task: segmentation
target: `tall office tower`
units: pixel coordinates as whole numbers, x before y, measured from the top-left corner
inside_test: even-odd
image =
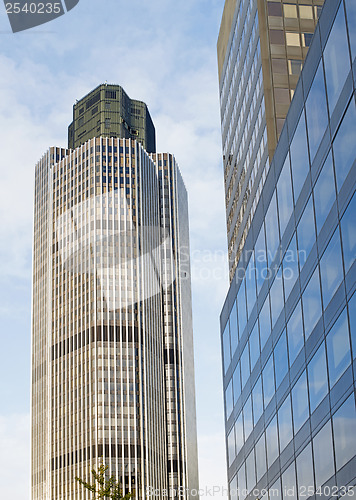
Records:
[[[172,155],[164,154],[149,155],[137,140],[108,137],[94,137],[74,149],[51,148],[36,165],[34,233],[32,388],[32,500],[81,500],[89,497],[75,480],[76,476],[90,481],[90,471],[104,461],[109,467],[109,473],[120,479],[124,492],[135,490],[137,499],[145,499],[153,491],[163,498],[173,498],[179,487],[187,500],[193,498],[189,492],[198,487],[189,249],[187,194],[177,165]]]
[[[224,175],[230,281],[236,269],[274,152],[314,30],[324,0],[226,0],[217,44],[222,131]]]
[[[354,495],[356,480],[356,414],[355,405],[356,371],[356,218],[356,91],[355,87],[356,53],[356,4],[354,0],[326,0],[288,112],[221,316],[228,476],[231,500],[250,498],[282,500]]]
[[[68,146],[73,149],[83,144],[88,140],[94,137],[102,136],[107,137],[130,138],[135,139],[143,145],[144,149],[149,153],[156,153],[155,129],[148,108],[144,102],[130,99],[121,86],[109,84],[101,84],[73,105],[73,120],[68,129]]]

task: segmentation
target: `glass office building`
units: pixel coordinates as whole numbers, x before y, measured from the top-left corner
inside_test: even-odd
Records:
[[[356,482],[356,414],[355,410],[356,368],[356,194],[356,119],[355,96],[356,64],[356,3],[352,0],[326,0],[263,188],[221,315],[228,477],[231,500],[253,497],[262,498],[305,499],[309,497],[341,497]]]

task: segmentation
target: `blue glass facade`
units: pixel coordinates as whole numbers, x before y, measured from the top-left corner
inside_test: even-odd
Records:
[[[230,498],[242,500],[249,496],[261,498],[305,499],[316,495],[340,497],[356,480],[356,416],[355,401],[356,381],[356,194],[356,118],[355,95],[356,67],[356,0],[327,0],[322,11],[266,181],[221,316],[227,455]]]

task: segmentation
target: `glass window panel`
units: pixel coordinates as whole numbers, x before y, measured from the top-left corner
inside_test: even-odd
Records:
[[[295,75],[299,76],[301,72],[303,62],[302,60],[294,59],[289,59],[288,62],[289,68],[289,72],[291,75]]]
[[[266,233],[267,247],[267,253],[269,265],[273,262],[279,245],[279,240],[277,212],[276,197],[275,192],[272,198],[266,215],[265,222]]]
[[[259,338],[258,323],[257,320],[252,331],[250,335],[249,342],[250,357],[251,367],[251,372],[252,372],[260,355],[260,343]]]
[[[296,5],[288,4],[284,4],[283,7],[284,12],[284,16],[288,18],[297,18],[297,9]]]
[[[257,482],[259,481],[266,472],[266,453],[265,436],[263,433],[259,440],[256,444],[255,450],[256,454],[256,468]]]
[[[237,489],[237,475],[235,475],[233,479],[231,481],[229,485],[229,489],[230,499],[233,500],[238,500]]]
[[[286,32],[286,42],[288,46],[300,47],[300,38],[298,33]]]
[[[234,460],[236,455],[235,450],[235,438],[234,427],[233,427],[228,436],[228,454],[229,466],[231,465]]]
[[[238,341],[238,333],[237,312],[237,307],[236,302],[235,300],[232,309],[230,313],[230,317],[229,321],[230,325],[230,333],[231,345],[232,357],[237,347]]]
[[[237,476],[238,474],[238,480],[239,496],[239,500],[244,500],[246,497],[246,482],[245,467],[245,463],[243,463],[243,464],[239,470]]]
[[[248,317],[249,317],[254,306],[256,301],[256,290],[255,267],[255,261],[253,253],[252,253],[249,264],[246,270],[246,295],[247,301]]]
[[[356,293],[354,293],[350,300],[348,305],[349,311],[350,328],[351,332],[351,340],[353,352],[353,358],[356,358]]]
[[[324,164],[321,172],[314,187],[314,201],[316,218],[317,230],[319,233],[336,198],[334,176],[331,152],[330,152]]]
[[[314,462],[316,486],[317,488],[323,485],[334,473],[334,456],[332,442],[331,424],[330,419],[325,426],[320,430],[313,440]]]
[[[295,133],[290,146],[291,163],[294,195],[294,200],[296,201],[309,171],[309,163],[305,121],[304,113],[302,113]]]
[[[230,339],[229,330],[229,320],[226,325],[225,329],[223,333],[223,352],[224,372],[226,373],[231,361]]]
[[[235,430],[236,450],[236,455],[238,455],[244,444],[244,434],[243,423],[242,412],[241,412],[235,423]]]
[[[314,220],[313,201],[311,195],[305,208],[297,227],[298,247],[298,251],[300,266],[302,268],[307,259],[310,252],[315,242],[316,237],[315,234],[315,225]]]
[[[257,290],[257,294],[259,293],[262,286],[267,276],[267,257],[265,243],[265,239],[264,226],[262,226],[255,245],[255,258],[256,274]]]
[[[281,266],[275,278],[270,291],[271,304],[272,322],[272,328],[273,328],[283,308],[284,304],[283,286],[282,275],[282,271]]]
[[[234,404],[236,404],[241,394],[241,386],[240,367],[240,363],[238,363],[234,371],[233,376],[233,386],[234,400]]]
[[[353,394],[346,400],[338,411],[334,414],[333,419],[334,440],[337,470],[341,469],[347,462],[356,455],[356,416],[354,395]]]
[[[266,430],[267,455],[267,459],[268,467],[272,465],[279,455],[278,439],[277,420],[275,416],[268,426]]]
[[[246,467],[247,487],[247,491],[249,492],[252,490],[256,483],[255,459],[254,455],[254,451],[253,448],[251,452],[246,459]]]
[[[278,104],[289,104],[290,102],[290,93],[288,88],[275,88],[274,90],[275,102]]]
[[[300,5],[299,7],[300,17],[304,19],[313,19],[313,11],[311,6]]]
[[[324,75],[322,62],[320,62],[306,101],[306,110],[308,129],[308,135],[310,151],[311,161],[313,160],[317,151],[326,128],[328,121]]]
[[[295,463],[293,462],[286,470],[282,475],[282,486],[283,498],[286,500],[297,500],[296,476],[295,467]]]
[[[292,405],[293,409],[294,429],[295,435],[309,417],[308,393],[307,389],[307,385],[306,372],[304,371],[293,388],[292,391]]]
[[[349,334],[346,310],[345,308],[326,337],[329,373],[330,387],[332,387],[351,363]]]
[[[296,461],[298,488],[299,497],[302,499],[305,499],[313,495],[314,491],[313,461],[311,444],[309,444],[304,449],[298,456]],[[310,493],[308,493],[308,488],[310,488]]]
[[[293,203],[292,192],[291,177],[289,157],[289,153],[285,160],[277,185],[278,209],[279,216],[280,230],[282,236],[284,232],[293,210]]]
[[[284,330],[274,349],[274,360],[276,383],[276,387],[278,388],[281,382],[282,382],[288,371],[288,357],[287,348],[286,331]]]
[[[338,191],[340,190],[356,157],[356,141],[354,140],[356,132],[356,119],[355,100],[352,99],[345,114],[337,133],[333,143],[335,171]]]
[[[294,311],[287,324],[288,347],[290,364],[291,366],[302,348],[304,344],[304,339],[302,317],[301,302],[299,301]]]
[[[253,407],[254,426],[255,426],[262,415],[263,411],[263,401],[262,384],[262,380],[260,375],[252,391]]]
[[[273,16],[282,16],[282,12],[281,3],[269,2],[267,3],[268,7],[268,15]]]
[[[331,115],[346,79],[347,75],[350,70],[350,63],[348,45],[346,35],[346,31],[343,4],[341,3],[326,45],[324,52],[324,62],[329,105]]]
[[[321,315],[321,297],[319,275],[319,270],[317,266],[303,294],[302,299],[303,303],[304,325],[305,334],[306,340],[313,330]]]
[[[350,41],[351,48],[352,60],[354,60],[356,56],[356,33],[354,28],[356,25],[356,5],[354,1],[355,0],[345,0],[346,7],[346,11],[348,26],[348,30]]]
[[[227,388],[225,392],[225,399],[226,415],[226,419],[228,419],[231,414],[233,407],[233,395],[232,384],[232,380],[230,380],[230,381]]]
[[[321,278],[323,297],[324,309],[325,309],[335,293],[343,278],[343,273],[340,238],[339,229],[337,228],[325,251],[321,258],[320,264]]]
[[[323,342],[313,357],[308,365],[308,371],[309,391],[311,412],[313,412],[321,402],[328,393],[327,372],[326,360],[325,345]]]
[[[286,59],[278,59],[272,58],[272,69],[273,73],[280,74],[287,74],[287,66]]]
[[[270,500],[282,500],[281,485],[281,481],[279,477],[276,482],[269,488],[269,496]]]
[[[245,435],[245,439],[246,441],[252,431],[253,427],[252,413],[252,409],[251,396],[249,396],[243,408],[244,424]]]
[[[241,338],[241,336],[246,325],[247,320],[246,309],[245,285],[245,280],[243,280],[240,287],[237,297],[238,311],[239,333]]]
[[[270,39],[270,43],[273,44],[284,45],[284,34],[282,30],[275,30],[271,29],[270,31],[269,29]]]
[[[311,43],[313,37],[313,33],[302,33],[302,45],[305,47],[309,47]]]
[[[250,375],[250,370],[249,353],[248,344],[246,344],[241,356],[241,373],[242,387],[243,389]]]
[[[273,365],[273,355],[271,355],[268,360],[264,368],[262,373],[263,381],[264,403],[264,407],[266,408],[273,396],[275,392],[274,370]]]
[[[278,423],[279,429],[280,447],[281,453],[293,438],[292,419],[291,407],[291,403],[290,394],[288,396],[280,408],[278,412]]]
[[[356,220],[355,216],[356,212],[356,195],[354,195],[345,212],[341,220],[341,227],[343,247],[344,260],[345,270],[346,274],[350,268],[355,260],[356,252]]]
[[[285,296],[286,301],[294,285],[299,274],[298,263],[298,255],[296,241],[296,234],[292,238],[283,260],[283,276]]]
[[[261,352],[271,332],[270,312],[269,301],[269,297],[268,295],[263,305],[259,315],[260,334]]]

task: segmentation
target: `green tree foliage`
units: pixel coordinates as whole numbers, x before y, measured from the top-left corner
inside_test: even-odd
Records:
[[[115,500],[127,500],[132,498],[131,492],[123,496],[122,491],[120,487],[120,483],[116,481],[116,477],[112,476],[106,479],[106,473],[108,466],[103,464],[99,466],[98,471],[92,469],[91,473],[95,481],[93,484],[88,483],[77,477],[75,479],[85,488],[90,491],[95,495],[94,500],[108,499]]]

